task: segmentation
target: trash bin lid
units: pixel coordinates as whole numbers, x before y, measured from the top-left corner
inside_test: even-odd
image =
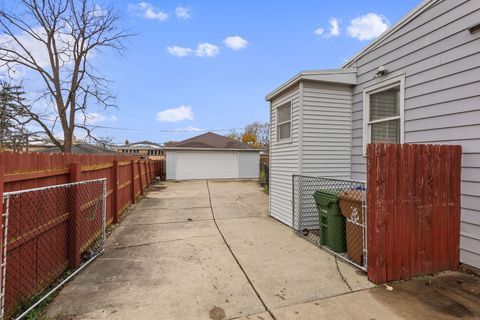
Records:
[[[338,195],[339,191],[331,190],[317,190],[313,195],[314,198],[317,204],[324,206],[328,206],[330,203],[334,203],[338,202]]]

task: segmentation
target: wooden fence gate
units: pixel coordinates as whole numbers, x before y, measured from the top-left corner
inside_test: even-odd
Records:
[[[368,234],[368,278],[378,284],[448,270],[456,270],[459,265],[461,150],[461,146],[433,145],[387,145],[377,144],[368,146],[367,182]]]

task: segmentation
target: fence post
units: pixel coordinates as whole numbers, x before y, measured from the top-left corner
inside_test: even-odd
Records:
[[[140,190],[142,197],[144,194],[142,178],[141,161],[142,160],[138,160],[138,164],[139,178]]]
[[[81,252],[80,251],[80,227],[79,223],[80,215],[80,205],[78,197],[78,185],[73,185],[70,191],[71,200],[70,209],[70,214],[68,222],[68,250],[69,264],[71,268],[78,268],[80,265]],[[80,163],[70,163],[70,182],[74,183],[81,181],[81,168]]]
[[[113,160],[113,208],[112,206],[113,212],[113,222],[114,224],[118,223],[118,217],[119,213],[118,206],[118,185],[119,181],[118,176],[118,160]]]
[[[147,160],[146,164],[147,168],[148,179],[147,180],[149,186],[151,182],[151,173],[150,160]]]
[[[149,175],[148,164],[148,160],[146,160],[145,163],[145,168],[146,184],[146,188],[148,188],[149,184]]]
[[[131,177],[132,175],[131,182],[131,203],[134,204],[135,204],[136,201],[135,196],[135,161],[133,160],[131,160]]]

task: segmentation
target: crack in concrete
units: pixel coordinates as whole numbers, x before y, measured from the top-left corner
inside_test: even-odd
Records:
[[[139,207],[138,209],[144,211],[153,211],[170,210],[174,211],[177,210],[184,210],[203,209],[210,209],[210,207],[208,206],[191,207],[175,208],[165,208],[154,206],[148,206],[150,207],[143,208]]]
[[[338,259],[336,256],[334,257],[337,271],[339,274],[342,280],[346,285],[350,291],[354,291],[353,290],[349,284],[347,280],[342,273],[339,267],[338,263]]]
[[[183,238],[179,238],[167,240],[150,242],[137,244],[122,246],[114,246],[110,247],[110,249],[115,250],[126,249],[152,245],[166,243],[179,241],[191,239],[196,238],[201,238],[214,237],[218,235],[216,234],[211,234],[213,235],[195,236],[187,237]]]
[[[257,297],[265,309],[266,312],[268,312],[273,320],[276,320],[276,318],[272,311],[270,310],[264,301],[261,297],[258,291],[251,280],[233,251],[230,246],[222,232],[216,221],[216,220],[212,204],[212,202],[209,185],[208,180],[206,180],[206,182],[208,193],[211,211],[213,220],[216,227],[225,244],[230,252],[235,261],[247,280],[250,286],[257,296]]]
[[[211,218],[206,218],[204,219],[197,219],[185,220],[167,221],[163,222],[141,223],[137,223],[125,224],[118,226],[120,227],[139,226],[162,225],[174,224],[183,223],[200,222],[209,221],[213,221],[213,219]],[[263,218],[263,216],[241,216],[239,217],[217,218],[215,219],[218,220],[233,220],[237,219],[258,218]],[[138,218],[142,218],[140,217],[135,217]]]
[[[127,224],[123,225],[124,227],[133,226],[141,226],[160,225],[176,224],[181,223],[188,223],[195,222],[200,221],[198,222],[207,221],[211,221],[214,219],[210,219],[208,218],[206,219],[201,219],[181,220],[171,221],[161,222],[143,223],[139,223]]]

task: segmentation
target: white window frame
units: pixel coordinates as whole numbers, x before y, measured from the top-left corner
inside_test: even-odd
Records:
[[[374,85],[365,88],[363,92],[363,155],[365,158],[367,151],[367,146],[371,141],[371,124],[381,122],[400,119],[400,144],[404,144],[404,120],[405,98],[405,74],[390,77]],[[391,89],[399,86],[399,116],[397,116],[370,121],[370,95]]]
[[[276,123],[275,131],[276,135],[276,143],[290,143],[292,142],[293,128],[292,123],[293,125],[293,100],[289,100],[288,102],[283,103],[277,107],[276,108],[276,119],[275,117]],[[290,120],[279,123],[278,120],[279,109],[284,107],[289,104],[290,106]],[[279,126],[287,123],[290,122],[290,135],[288,138],[280,139],[279,136]]]

